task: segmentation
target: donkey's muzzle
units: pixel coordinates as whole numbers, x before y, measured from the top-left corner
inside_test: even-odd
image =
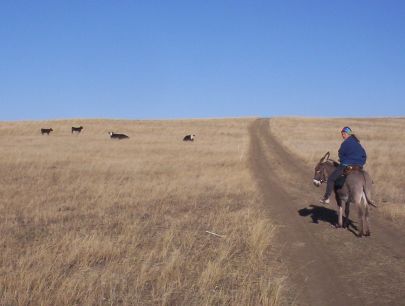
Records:
[[[319,187],[321,185],[321,181],[313,179],[313,184],[317,187]]]

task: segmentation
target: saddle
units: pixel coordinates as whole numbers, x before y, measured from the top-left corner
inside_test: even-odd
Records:
[[[348,166],[344,169],[343,174],[345,176],[346,176],[353,172],[361,172],[363,171],[363,167],[358,165],[351,165],[353,166]]]

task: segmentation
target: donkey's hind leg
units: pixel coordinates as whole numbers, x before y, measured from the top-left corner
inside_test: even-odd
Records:
[[[368,216],[366,216],[365,219],[366,229],[364,235],[367,236],[371,236],[371,232],[370,232]]]
[[[363,237],[363,228],[364,222],[363,217],[361,211],[360,213],[361,208],[359,208],[359,219],[360,229],[359,227],[358,237]]]
[[[363,192],[362,202],[361,200],[361,205],[363,209],[364,213],[364,219],[363,223],[364,229],[364,234],[365,236],[369,236],[371,235],[369,223],[369,206],[365,195]]]
[[[362,201],[362,193],[360,193],[358,194],[352,198],[358,213],[358,220],[359,224],[358,237],[362,237],[364,234],[365,216],[365,212],[363,208]]]

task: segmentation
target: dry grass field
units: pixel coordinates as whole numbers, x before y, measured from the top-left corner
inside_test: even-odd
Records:
[[[377,201],[381,211],[390,219],[402,223],[405,217],[405,118],[357,119],[319,119],[297,118],[275,118],[270,121],[271,131],[290,152],[297,156],[309,166],[314,168],[316,164],[327,151],[331,151],[331,158],[338,160],[337,152],[342,141],[340,130],[345,126],[350,126],[354,132],[358,136],[368,155],[366,169],[371,175],[374,181],[373,192],[373,198]],[[324,186],[320,192],[320,198],[324,190]]]
[[[247,155],[249,145],[248,126],[250,119],[163,121],[76,120],[38,122],[0,122],[0,233],[0,305],[260,305],[278,304],[282,284],[270,262],[273,258],[271,244],[275,229],[268,217],[262,213],[262,204],[248,168]],[[370,168],[376,180],[378,200],[382,198],[382,179],[391,179],[390,170],[399,175],[403,164],[404,141],[400,131],[394,131],[399,138],[396,147],[386,140],[387,135],[376,130],[370,135],[365,123],[352,124],[370,151]],[[327,149],[334,151],[339,143],[334,126],[341,126],[339,121],[324,131],[319,141],[331,140],[313,151],[305,147],[308,162]],[[390,201],[399,201],[404,199],[400,189],[401,182],[397,179],[390,191],[383,194]],[[121,141],[109,139],[107,131],[126,133],[131,139]],[[83,125],[84,129],[81,135],[71,135],[71,125]],[[196,133],[196,141],[192,143],[183,142],[182,137],[189,133]],[[50,136],[40,135],[40,127],[51,127],[55,130]],[[287,143],[296,151],[302,144]],[[381,148],[373,143],[377,141],[390,146]],[[291,128],[290,121],[279,121]],[[294,138],[300,135],[298,130],[294,130]],[[223,236],[216,236],[205,232],[210,231]],[[398,121],[390,121],[386,129]],[[380,169],[380,164],[390,168]]]

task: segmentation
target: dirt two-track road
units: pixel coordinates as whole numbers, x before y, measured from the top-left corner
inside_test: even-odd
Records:
[[[280,258],[287,268],[286,304],[305,305],[405,305],[405,229],[399,229],[379,214],[378,209],[372,209],[370,218],[371,238],[359,238],[354,234],[358,214],[352,206],[350,219],[354,222],[351,229],[337,229],[332,225],[336,222],[335,204],[324,206],[317,202],[324,191],[325,186],[320,189],[312,185],[313,168],[309,167],[284,150],[271,132],[271,119],[257,119],[250,127],[250,165],[252,173],[263,196],[264,203],[263,212],[269,215],[278,227],[276,242],[280,248]]]

